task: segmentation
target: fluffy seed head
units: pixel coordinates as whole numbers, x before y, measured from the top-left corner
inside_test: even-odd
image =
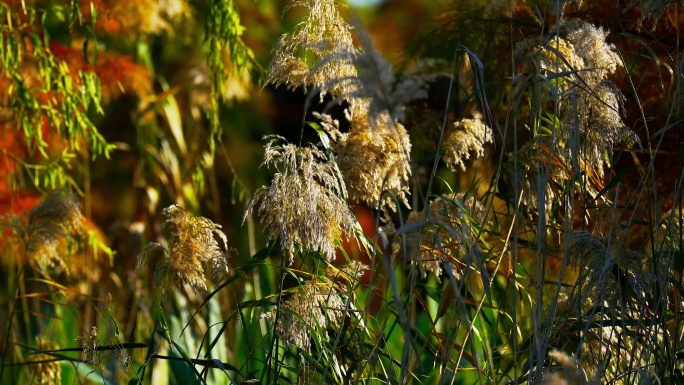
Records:
[[[328,323],[335,328],[340,328],[346,314],[344,301],[333,285],[325,284],[318,284],[312,280],[296,288],[291,298],[284,303],[280,310],[276,332],[287,342],[306,352],[310,352],[311,342],[311,334],[310,329],[317,331],[316,336],[326,336],[325,329]],[[275,311],[265,314],[266,318],[275,321],[276,316]]]
[[[409,161],[410,143],[408,134],[402,125],[398,123],[393,124],[391,119],[387,115],[381,124],[374,130],[370,129],[367,117],[363,115],[349,116],[352,126],[350,133],[341,135],[335,146],[338,155],[337,160],[348,187],[350,199],[366,203],[372,207],[378,207],[384,211],[388,210],[396,211],[397,207],[396,202],[404,203],[408,208],[409,204],[406,198],[408,191],[408,182],[411,171]]]
[[[402,254],[410,257],[412,263],[416,264],[422,276],[426,277],[429,272],[434,273],[439,279],[443,275],[443,263],[451,263],[452,270],[457,279],[463,278],[463,270],[482,262],[482,253],[472,231],[473,220],[480,221],[472,217],[481,217],[482,206],[471,197],[463,201],[461,196],[445,196],[437,198],[430,202],[426,222],[418,229],[408,232],[405,236],[395,235],[392,247],[395,258]],[[422,212],[412,212],[407,219],[405,226],[421,223]],[[463,265],[456,266],[451,262],[457,257]]]
[[[461,170],[465,171],[465,165],[464,161],[469,159],[472,152],[477,157],[484,156],[484,143],[492,143],[492,133],[490,128],[485,125],[478,116],[474,119],[464,119],[454,124],[454,129],[447,134],[444,143],[444,148],[445,154],[443,159],[451,170],[455,171],[458,165]]]
[[[47,362],[36,364],[32,369],[36,375],[34,378],[36,384],[43,385],[61,384],[61,365],[59,361],[53,361],[51,362]],[[36,348],[45,351],[59,350],[59,346],[54,342],[43,338],[39,336],[36,336]],[[47,354],[40,353],[33,356],[32,360],[37,361],[47,361],[55,359],[55,357]]]
[[[401,78],[395,77],[392,67],[373,46],[372,40],[358,18],[354,23],[355,29],[355,37],[360,43],[360,49],[351,46],[339,45],[320,61],[318,65],[311,70],[315,73],[330,63],[344,63],[357,71],[353,74],[336,73],[327,78],[326,89],[334,88],[343,91],[339,94],[333,94],[340,100],[345,100],[352,105],[351,114],[357,119],[362,116],[366,118],[370,127],[374,129],[387,123],[388,117],[394,124],[404,119],[404,107],[413,100],[427,98],[428,81],[434,76],[422,74],[429,61],[422,62],[404,72]]]
[[[221,231],[221,226],[203,217],[196,217],[188,213],[181,207],[177,205],[172,205],[162,210],[165,220],[163,225],[168,237],[168,249],[158,243],[153,243],[142,250],[138,257],[137,268],[143,266],[151,256],[162,254],[161,258],[156,264],[154,282],[155,287],[162,287],[165,292],[169,282],[173,281],[177,285],[187,284],[199,292],[205,292],[207,288],[205,280],[205,269],[210,266],[212,270],[212,279],[216,280],[223,274],[228,272],[228,261],[229,254],[227,236]]]
[[[352,77],[356,75],[356,69],[347,62],[329,59],[324,63],[320,63],[322,58],[330,55],[335,47],[343,47],[350,51],[354,50],[350,26],[341,18],[335,0],[309,0],[307,1],[294,1],[287,9],[296,6],[306,7],[308,11],[308,17],[296,27],[292,33],[283,35],[276,45],[274,52],[274,57],[268,72],[267,82],[277,85],[284,84],[291,88],[302,87],[306,89],[313,87],[321,92],[321,98],[329,91],[334,97],[349,91],[335,86],[329,87],[328,82],[339,77]],[[308,62],[300,57],[309,57]],[[311,70],[315,65],[316,71]]]
[[[606,43],[608,32],[602,28],[593,25],[589,23],[576,21],[577,26],[573,31],[569,33],[567,38],[572,44],[577,54],[584,61],[584,68],[590,70],[585,74],[581,74],[581,76],[588,76],[587,82],[592,86],[600,82],[610,74],[614,73],[621,64],[620,56],[615,52],[615,48],[612,44]]]
[[[12,233],[11,240],[18,243],[20,247],[26,250],[26,256],[31,264],[36,268],[46,271],[60,269],[69,275],[70,271],[63,258],[78,241],[79,236],[83,231],[84,219],[77,200],[71,193],[63,189],[53,191],[47,195],[41,203],[29,211],[26,219],[10,214],[4,216],[4,226]]]
[[[529,58],[547,79],[546,87],[551,86],[546,101],[555,104],[556,120],[551,119],[545,128],[552,135],[520,148],[517,154],[525,159],[525,168],[518,182],[522,189],[522,202],[535,210],[545,206],[547,218],[554,203],[559,204],[562,189],[569,178],[581,172],[587,173],[586,183],[582,187],[589,195],[596,195],[602,187],[600,179],[604,174],[604,168],[607,164],[607,156],[619,142],[639,143],[638,136],[623,123],[622,118],[624,96],[606,77],[615,72],[621,63],[613,45],[606,43],[607,31],[580,20],[572,20],[561,25],[559,35],[543,39],[528,39],[517,47],[516,54],[519,59],[523,57]]]
[[[285,139],[278,136],[271,136],[266,148],[264,165],[273,165],[282,169],[274,177],[270,187],[263,187],[256,191],[245,215],[256,211],[266,229],[269,240],[279,240],[284,249],[288,252],[291,262],[294,257],[296,244],[306,250],[318,251],[328,260],[335,258],[335,241],[352,235],[355,220],[345,201],[346,189],[337,165],[315,146],[301,147],[290,144],[277,145]]]

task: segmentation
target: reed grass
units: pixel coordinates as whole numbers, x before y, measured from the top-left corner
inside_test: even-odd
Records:
[[[243,28],[237,0],[216,0],[207,5],[184,1],[144,1],[121,5],[98,2],[0,2],[0,86],[0,124],[16,138],[0,141],[8,182],[0,185],[15,203],[23,192],[35,198],[29,208],[13,203],[2,214],[1,383],[258,384],[675,384],[683,382],[682,310],[684,291],[682,184],[684,164],[681,118],[683,61],[679,38],[680,1],[621,1],[616,7],[578,2],[464,2],[444,10],[435,28],[418,37],[396,64],[383,57],[361,20],[336,0],[295,0],[282,10],[302,18],[273,44],[269,65],[262,66],[248,46],[250,30]],[[279,85],[308,94],[298,142],[276,135],[265,135],[261,177],[237,169],[222,122],[248,98],[260,93]],[[131,147],[137,148],[135,177],[147,184],[140,187],[143,217],[127,226],[118,256],[89,217],[92,207],[91,163]],[[192,69],[186,83],[171,85],[149,51],[148,37],[166,43],[185,38],[172,33],[190,21],[205,24],[198,56],[206,63]],[[107,143],[97,124],[117,112],[106,107],[125,94],[134,99],[131,115],[135,143]],[[97,66],[99,37],[104,48],[121,50],[134,45],[139,63],[127,63],[127,78],[151,79],[157,70],[157,87],[127,84]],[[76,59],[64,60],[66,48],[47,42],[58,29],[83,46]],[[242,227],[233,228],[221,211],[228,200]],[[222,167],[233,177],[230,189],[216,178]],[[485,36],[491,26],[507,28],[507,36]],[[49,153],[48,135],[62,150]],[[597,20],[614,11],[603,26]]]

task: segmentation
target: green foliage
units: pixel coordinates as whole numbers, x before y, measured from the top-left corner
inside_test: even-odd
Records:
[[[215,138],[221,137],[221,127],[219,115],[219,101],[230,101],[231,95],[235,90],[231,89],[231,85],[236,86],[230,80],[247,83],[251,82],[251,70],[254,63],[253,53],[244,43],[241,37],[245,29],[240,23],[240,17],[235,7],[233,0],[213,0],[210,4],[206,23],[203,47],[206,57],[206,62],[209,69],[211,89],[211,107],[209,112],[212,134],[210,141],[211,155],[215,154]]]

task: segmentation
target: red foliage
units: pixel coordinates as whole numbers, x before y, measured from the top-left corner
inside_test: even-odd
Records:
[[[90,71],[94,72],[100,80],[103,102],[108,102],[124,94],[134,95],[140,97],[150,94],[152,90],[152,84],[150,74],[144,66],[134,63],[133,58],[128,55],[98,52],[96,63],[90,63],[85,60],[82,49],[67,47],[55,42],[50,42],[50,50],[56,58],[68,64],[74,81],[80,83],[79,71],[83,72]]]

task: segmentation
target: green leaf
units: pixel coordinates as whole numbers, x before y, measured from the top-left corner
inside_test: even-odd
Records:
[[[161,305],[160,305],[158,309],[158,316],[157,318],[160,325],[162,329],[162,336],[166,339],[169,344],[170,349],[173,345],[173,344],[171,336]]]
[[[173,364],[177,361],[171,361],[171,369],[177,374],[176,379],[182,383],[196,383],[198,379],[206,385],[206,383],[193,362],[187,354],[180,345],[179,346],[176,342],[172,342],[183,359],[187,365],[192,371],[190,374]],[[188,382],[188,380],[192,374],[196,377]]]
[[[86,382],[94,382],[95,384],[99,384],[104,385],[113,383],[112,379],[108,380],[103,377],[101,372],[91,366],[84,363],[78,363],[76,367],[78,374],[84,379],[89,380]]]
[[[313,128],[318,134],[325,149],[331,151],[331,147],[330,140],[327,133],[323,129],[318,123],[314,122],[306,122],[306,124]]]

